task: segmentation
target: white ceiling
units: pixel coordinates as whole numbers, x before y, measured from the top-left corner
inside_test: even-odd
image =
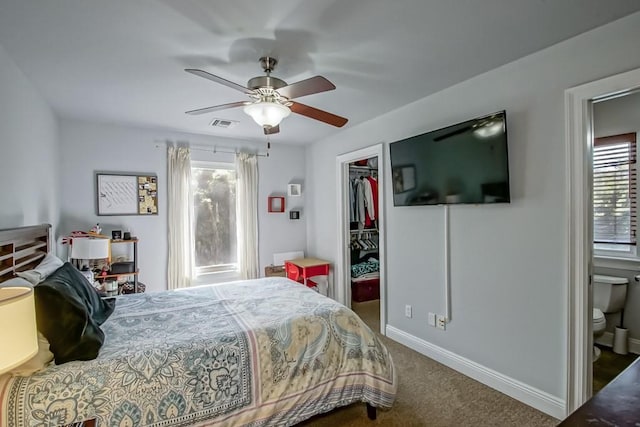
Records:
[[[245,86],[250,77],[263,75],[257,59],[267,54],[280,59],[274,75],[291,83],[319,74],[336,84],[337,90],[300,98],[300,102],[349,118],[348,128],[442,89],[603,24],[640,10],[640,1],[636,0],[243,0],[0,0],[0,45],[32,81],[59,116],[264,141],[262,130],[239,108],[198,116],[187,116],[183,111],[247,99],[240,92],[182,71],[186,68],[199,68]],[[272,141],[303,145],[331,135],[337,128],[294,114],[282,121],[280,134],[272,136]],[[207,126],[213,118],[237,120],[239,125],[229,130]]]

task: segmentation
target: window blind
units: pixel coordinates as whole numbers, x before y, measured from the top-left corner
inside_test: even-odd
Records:
[[[636,168],[636,133],[632,133],[595,139],[593,158],[593,206],[594,228],[594,243],[636,245],[636,219],[637,215],[636,202],[637,177]]]

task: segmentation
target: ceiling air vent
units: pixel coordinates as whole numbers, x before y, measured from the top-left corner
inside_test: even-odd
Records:
[[[228,129],[233,127],[239,122],[225,119],[218,119],[216,118],[211,121],[210,125],[213,127],[223,128]]]

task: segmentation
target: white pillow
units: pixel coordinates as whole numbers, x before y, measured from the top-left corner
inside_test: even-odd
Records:
[[[0,288],[3,287],[27,287],[31,288],[33,287],[32,283],[20,277],[14,277],[4,282],[0,283]]]
[[[61,260],[54,255],[48,253],[45,257],[35,269],[15,273],[19,276],[23,278],[30,282],[34,286],[43,281],[51,274],[59,268],[64,264]]]

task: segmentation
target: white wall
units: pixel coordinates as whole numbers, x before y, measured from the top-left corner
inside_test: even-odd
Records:
[[[640,130],[640,91],[629,95],[615,98],[594,104],[593,112],[594,116],[594,138],[629,133],[638,133]]]
[[[0,228],[4,228],[45,223],[50,223],[55,227],[58,221],[58,195],[57,191],[58,149],[58,131],[56,118],[50,108],[35,88],[9,57],[2,46],[0,46],[0,198]]]
[[[640,66],[640,14],[635,14],[479,76],[314,144],[307,152],[307,197],[309,250],[315,255],[335,261],[337,238],[337,210],[335,192],[335,157],[342,153],[381,142],[386,143],[503,109],[507,110],[512,203],[508,205],[474,206],[450,206],[451,244],[452,321],[444,332],[427,325],[427,312],[444,312],[443,207],[392,207],[388,157],[385,159],[387,231],[388,324],[405,333],[439,347],[562,401],[565,397],[567,304],[566,253],[566,188],[564,121],[564,89]],[[413,304],[413,318],[404,317],[404,304]]]
[[[640,92],[630,95],[617,98],[594,104],[594,137],[599,137],[630,133],[640,133]],[[625,268],[611,268],[611,261],[595,258],[594,263],[594,274],[601,274],[624,277],[629,280],[624,316],[624,326],[629,329],[629,337],[636,340],[640,340],[640,284],[635,281],[635,276],[640,273],[640,263],[637,259],[633,262],[615,263],[620,264]],[[612,332],[619,324],[620,314],[607,314],[607,331]],[[639,346],[634,346],[636,352]]]
[[[259,169],[260,174],[259,197],[259,234],[260,246],[259,250],[260,262],[260,275],[264,275],[264,267],[273,263],[273,254],[276,253],[306,250],[307,242],[306,230],[307,226],[307,213],[305,207],[306,186],[304,181],[305,171],[305,151],[303,147],[281,146],[272,143],[272,151],[269,158],[260,158]],[[268,196],[285,196],[285,213],[267,213],[268,201]],[[287,192],[288,183],[302,183],[302,195],[297,197],[288,197]],[[289,213],[291,209],[300,210],[300,220],[289,220]]]
[[[140,239],[138,246],[140,281],[146,284],[148,291],[166,290],[167,240],[167,189],[166,140],[188,142],[195,147],[232,147],[242,145],[234,140],[159,130],[153,130],[64,119],[60,124],[61,151],[60,155],[61,217],[59,230],[62,235],[74,230],[87,230],[98,221],[105,232],[110,233],[112,229],[129,230]],[[260,243],[259,252],[261,268],[271,263],[271,253],[291,248],[304,248],[306,244],[306,222],[304,217],[297,221],[288,221],[288,214],[267,214],[267,195],[275,191],[285,193],[287,181],[304,176],[304,151],[300,148],[279,145],[273,143],[269,158],[261,157],[259,161],[259,217]],[[157,174],[159,186],[159,214],[155,216],[97,216],[95,206],[95,175],[97,171],[108,172],[136,172]],[[233,156],[199,151],[193,151],[193,160],[232,161]]]

